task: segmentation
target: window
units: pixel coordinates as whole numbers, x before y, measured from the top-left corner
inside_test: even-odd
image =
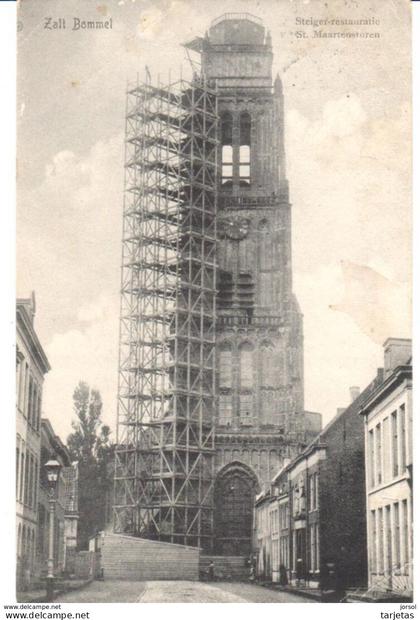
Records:
[[[369,480],[369,484],[371,488],[375,486],[375,455],[374,436],[374,432],[371,428],[368,435],[368,460],[369,458],[368,466]]]
[[[33,379],[30,375],[29,380],[29,389],[28,410],[28,424],[32,426],[34,425],[33,413],[34,405],[34,384]]]
[[[313,476],[313,497],[312,508],[313,510],[317,510],[319,506],[319,476],[316,472]]]
[[[273,348],[270,342],[264,342],[261,344],[260,355],[260,362],[261,384],[262,387],[274,387],[275,383],[274,381],[276,369],[273,363]]]
[[[408,513],[408,509],[407,500],[403,500],[402,503],[402,548],[403,556],[402,563],[403,573],[407,575],[409,572],[410,557],[409,552],[409,530]]]
[[[251,115],[247,112],[242,112],[240,116],[240,145],[251,145]]]
[[[377,484],[381,484],[382,480],[382,449],[381,430],[381,426],[382,425],[378,424],[375,429],[376,449],[376,477],[377,475],[376,482]]]
[[[387,417],[382,421],[383,443],[383,481],[385,482],[389,481],[391,477],[390,472],[390,443],[389,422],[389,418]]]
[[[253,425],[252,417],[253,419],[253,398],[252,393],[241,393],[240,396],[240,420],[242,425]]]
[[[260,395],[261,403],[261,420],[262,424],[270,424],[272,421],[272,414],[273,408],[272,400],[273,394],[272,390],[262,390]]]
[[[222,114],[221,123],[221,141],[222,145],[232,145],[233,137],[233,119],[231,113],[227,112]]]
[[[233,118],[231,112],[226,112],[221,116],[222,174],[222,186],[230,186],[234,182],[240,186],[249,186],[251,181],[251,115],[247,112],[241,112],[238,120],[239,130],[238,134],[234,134],[233,127]]]
[[[310,551],[310,571],[313,572],[319,570],[319,528],[317,522],[309,527]]]
[[[399,409],[399,416],[400,420],[399,421],[400,449],[401,460],[400,465],[401,469],[401,473],[403,473],[406,467],[406,434],[405,407],[403,404]]]
[[[29,367],[28,364],[25,362],[24,378],[23,387],[22,411],[24,416],[27,417],[28,394]]]
[[[24,497],[23,501],[25,505],[27,505],[29,500],[29,464],[30,466],[29,459],[29,454],[26,450],[25,467],[24,489]]]
[[[230,347],[225,346],[221,349],[220,354],[220,366],[219,364],[220,372],[220,388],[232,388],[232,353]]]
[[[279,541],[275,540],[272,545],[272,569],[277,571],[279,568]]]
[[[20,482],[19,497],[19,501],[22,502],[24,498],[25,470],[25,463],[24,444],[22,444],[21,460],[20,473]]]
[[[222,145],[222,184],[224,185],[232,183],[233,177],[233,147],[229,145]]]
[[[241,145],[239,151],[239,169],[240,185],[250,185],[250,147],[247,145]]]
[[[391,518],[391,506],[387,505],[385,508],[385,548],[384,552],[385,556],[385,574],[390,575],[392,572],[393,565],[392,544]]]
[[[37,413],[38,405],[38,388],[36,383],[34,379],[33,381],[32,407],[31,420],[31,421],[33,429],[36,430],[37,426],[37,419],[38,411]]]
[[[401,561],[400,538],[400,528],[399,507],[399,503],[395,502],[393,506],[393,513],[394,511],[393,517],[395,549],[395,567],[400,570],[401,565]]]
[[[31,508],[33,504],[34,479],[34,462],[33,455],[29,453],[29,472],[28,493],[28,504]]]
[[[243,112],[240,116],[240,134],[239,157],[239,179],[240,185],[250,185],[250,155],[251,133],[251,118],[249,113]]]
[[[377,572],[381,575],[384,571],[384,534],[383,513],[383,509],[379,507],[378,512],[378,551]]]
[[[233,122],[232,115],[228,112],[222,115],[221,124],[221,132],[222,154],[222,185],[232,184],[233,178],[233,147],[232,143],[233,137]]]
[[[251,389],[253,386],[253,349],[252,345],[248,343],[244,343],[240,348],[240,385],[241,389]]]
[[[276,509],[271,512],[271,531],[274,535],[275,534],[278,532],[278,513],[277,509]]]
[[[315,476],[310,474],[309,479],[309,509],[310,511],[314,510],[314,506],[315,484]]]
[[[38,489],[39,479],[38,481],[39,475],[39,463],[37,458],[35,456],[34,461],[34,508],[35,510],[37,506],[38,494]]]
[[[315,540],[315,571],[319,571],[319,551],[320,547],[319,542],[319,525],[317,522],[314,526]]]
[[[370,515],[371,513],[371,543],[370,547],[371,555],[371,565],[370,572],[377,574],[377,556],[376,552],[377,542],[376,514],[376,510],[371,510]]]
[[[398,412],[394,411],[391,416],[391,423],[392,429],[391,427],[392,437],[392,455],[393,473],[393,477],[398,476],[399,472],[399,466],[398,443],[398,426],[397,413]]]
[[[229,426],[232,424],[232,396],[229,394],[221,394],[219,401],[219,424]]]
[[[283,536],[281,539],[280,547],[280,551],[281,555],[280,558],[280,562],[287,570],[289,567],[289,562],[288,541],[288,536]]]
[[[17,405],[19,410],[23,409],[22,408],[22,395],[23,391],[24,375],[24,368],[25,364],[24,364],[23,360],[21,360],[18,366],[18,374],[16,387],[17,395]]]
[[[41,390],[39,390],[38,395],[38,402],[37,421],[37,429],[39,432],[40,428],[41,412]]]
[[[312,573],[315,569],[315,536],[314,525],[310,525],[309,529],[310,547],[310,570]]]

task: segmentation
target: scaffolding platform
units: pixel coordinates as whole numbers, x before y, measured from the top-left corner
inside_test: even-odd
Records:
[[[114,497],[114,532],[205,548],[211,544],[213,525],[214,439],[216,363],[215,357],[216,299],[217,121],[217,99],[215,87],[198,77],[191,82],[180,80],[167,86],[139,83],[127,90],[125,189],[123,225],[117,441],[115,461]]]

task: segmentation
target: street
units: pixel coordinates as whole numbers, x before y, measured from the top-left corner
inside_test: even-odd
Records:
[[[285,592],[271,590],[258,585],[243,583],[221,582],[208,583],[184,581],[160,581],[138,582],[116,581],[94,581],[86,588],[60,596],[56,601],[62,603],[132,603],[136,602],[141,603],[306,603],[315,602],[306,598]]]

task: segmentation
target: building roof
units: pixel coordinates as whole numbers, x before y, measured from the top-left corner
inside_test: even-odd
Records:
[[[213,27],[220,23],[224,21],[242,21],[244,20],[252,22],[258,25],[263,26],[263,22],[259,17],[249,13],[243,12],[245,13],[225,13],[217,18],[213,19],[211,23],[211,27]]]
[[[70,466],[71,464],[71,457],[67,447],[64,444],[59,436],[55,433],[50,421],[46,418],[41,418],[41,447],[44,446],[47,448],[46,441],[57,456],[61,457],[63,467]]]
[[[406,379],[412,379],[412,360],[411,356],[407,360],[406,364],[395,367],[391,373],[380,383],[376,387],[360,404],[359,411],[360,414],[365,415],[369,413],[376,405],[393,391]]]
[[[34,328],[35,302],[35,295],[33,292],[31,298],[18,298],[16,301],[16,316],[17,330],[21,332],[26,341],[32,356],[39,366],[43,374],[46,374],[51,368],[46,355],[44,351]]]
[[[325,438],[329,430],[345,415],[350,411],[358,412],[362,404],[376,389],[383,381],[383,369],[378,369],[377,375],[360,394],[349,406],[342,410],[339,410],[335,416],[330,421],[299,455],[298,455],[289,463],[283,466],[275,476],[272,481],[274,483],[279,479],[281,475],[288,471],[292,470],[294,466],[302,460],[306,458],[312,453],[318,450],[324,449],[326,446]]]

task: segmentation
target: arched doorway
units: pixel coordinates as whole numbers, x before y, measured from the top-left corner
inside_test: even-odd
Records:
[[[215,552],[224,555],[248,555],[252,549],[253,510],[255,497],[259,490],[258,479],[252,470],[247,466],[239,462],[234,462],[224,467],[217,475],[215,486]]]

